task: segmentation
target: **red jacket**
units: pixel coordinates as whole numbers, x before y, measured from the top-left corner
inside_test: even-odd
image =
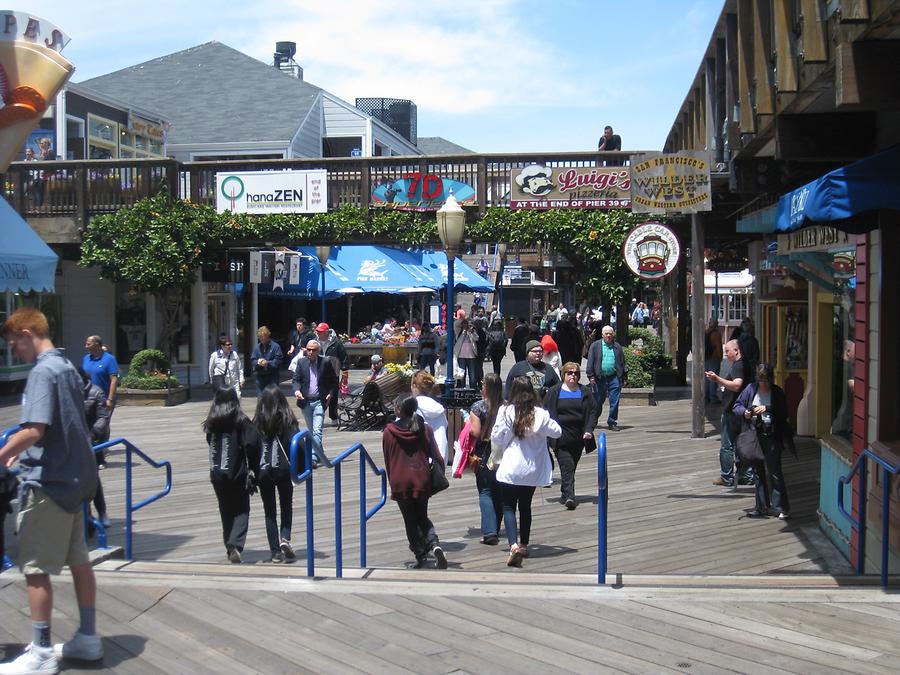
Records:
[[[391,490],[391,500],[427,497],[431,495],[430,469],[428,460],[429,456],[443,468],[444,462],[438,450],[431,428],[423,424],[421,431],[417,434],[406,428],[401,427],[395,422],[390,422],[383,431],[383,453],[387,475]]]

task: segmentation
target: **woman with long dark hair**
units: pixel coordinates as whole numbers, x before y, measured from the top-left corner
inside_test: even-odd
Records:
[[[437,358],[437,335],[432,331],[430,323],[426,322],[422,324],[421,331],[418,342],[419,349],[417,366],[419,370],[424,370],[427,368],[433,377],[435,373],[435,365]]]
[[[292,438],[298,432],[298,423],[283,392],[276,385],[269,385],[263,391],[258,400],[253,422],[260,439],[260,459],[258,472],[260,496],[263,504],[267,538],[273,563],[292,562],[296,559],[291,542],[293,485],[288,454]],[[278,522],[275,495],[277,490],[281,517],[280,527]],[[303,471],[302,464],[298,470]]]
[[[754,428],[765,460],[752,462],[757,475],[754,510],[747,513],[748,517],[767,517],[772,510],[781,521],[789,518],[790,505],[780,458],[786,444],[793,450],[793,433],[788,421],[786,398],[783,389],[773,382],[773,367],[767,363],[759,363],[755,370],[756,381],[751,383],[741,392],[732,409],[733,414]],[[767,484],[767,476],[771,483],[771,493]]]
[[[493,373],[499,376],[501,367],[501,363],[505,353],[508,339],[501,320],[496,320],[491,324],[487,339],[487,352],[492,361]]]
[[[563,382],[552,387],[545,396],[544,405],[553,420],[558,422],[562,430],[562,436],[550,442],[558,461],[561,478],[561,502],[571,511],[577,507],[575,496],[575,471],[587,443],[591,440],[598,416],[593,393],[590,387],[580,384],[581,368],[576,362],[567,362],[562,366]]]
[[[499,529],[502,512],[502,500],[496,478],[496,467],[488,467],[491,448],[490,434],[503,401],[502,396],[503,382],[499,375],[490,373],[485,376],[481,392],[482,398],[471,407],[469,420],[470,434],[475,442],[474,457],[470,456],[470,465],[475,464],[476,487],[478,491],[482,533],[481,544],[496,545],[499,541]]]
[[[416,557],[415,568],[425,567],[429,552],[434,556],[438,568],[446,569],[448,564],[433,524],[428,515],[428,501],[432,494],[430,474],[431,463],[437,463],[443,471],[445,464],[435,442],[433,432],[417,413],[418,404],[413,394],[402,394],[394,402],[397,419],[387,424],[383,432],[383,450],[385,466],[391,490],[391,499],[397,502],[403,518],[410,549]]]
[[[491,443],[504,449],[496,477],[501,492],[504,521],[510,552],[507,562],[508,566],[521,567],[523,558],[528,556],[527,546],[529,542],[532,521],[531,504],[536,487],[552,484],[552,465],[547,446],[547,438],[560,438],[562,431],[558,423],[551,419],[547,411],[539,407],[536,394],[530,378],[523,376],[514,379],[511,386],[509,403],[501,408],[491,432]],[[518,508],[521,530],[517,526],[516,512]]]
[[[218,388],[208,414],[202,425],[209,449],[210,479],[216,495],[223,528],[223,538],[228,559],[233,563],[240,563],[248,528],[250,505],[250,496],[255,489],[255,475],[251,468],[259,466],[259,440],[254,425],[241,409],[237,393],[234,388]]]

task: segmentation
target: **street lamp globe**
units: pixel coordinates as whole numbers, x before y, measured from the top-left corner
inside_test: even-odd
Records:
[[[437,222],[438,234],[446,253],[448,260],[454,259],[464,234],[465,222],[465,212],[451,192],[444,204],[437,212]]]
[[[331,254],[332,246],[316,246],[316,255],[322,267],[326,265],[329,258]]]

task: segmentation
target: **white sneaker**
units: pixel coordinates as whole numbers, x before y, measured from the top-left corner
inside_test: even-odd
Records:
[[[32,643],[27,646],[22,654],[12,662],[0,664],[0,675],[32,675],[54,674],[59,672],[59,667],[57,659],[52,648],[44,648],[38,647]]]
[[[73,638],[69,641],[65,643],[58,643],[53,646],[53,652],[57,658],[75,659],[85,661],[98,661],[102,659],[104,655],[104,651],[101,638],[97,635],[86,635],[77,631]]]

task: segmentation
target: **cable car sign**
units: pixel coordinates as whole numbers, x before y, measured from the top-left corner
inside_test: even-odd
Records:
[[[627,264],[634,274],[644,280],[657,280],[663,278],[675,269],[680,259],[680,245],[677,237],[671,229],[659,222],[648,222],[634,228],[627,236],[623,246],[623,253]]]

